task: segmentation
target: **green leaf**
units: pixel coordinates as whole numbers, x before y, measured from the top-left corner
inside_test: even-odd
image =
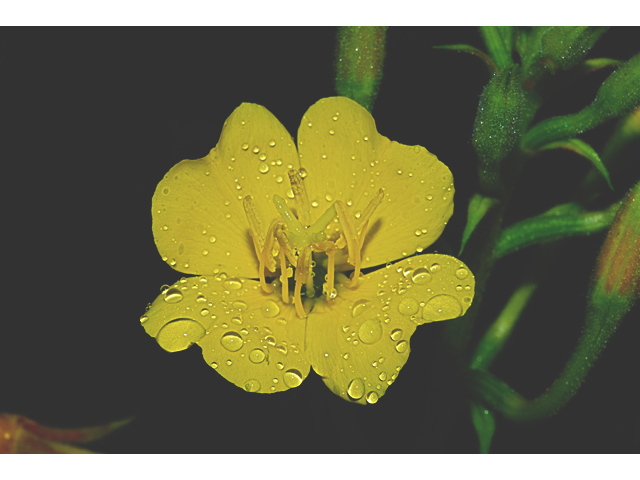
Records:
[[[575,138],[568,139],[550,143],[539,148],[540,151],[545,150],[561,148],[570,150],[588,159],[607,182],[611,190],[613,190],[610,180],[609,174],[601,159],[600,158],[593,148],[586,143]]]
[[[599,70],[603,68],[611,67],[615,67],[619,66],[622,62],[618,60],[606,58],[598,58],[594,59],[589,59],[584,61],[580,67],[581,73],[590,73]]]
[[[504,229],[496,242],[493,252],[496,259],[525,247],[544,242],[575,236],[588,235],[606,229],[612,222],[620,205],[619,201],[610,207],[600,211],[584,212],[575,211],[574,204],[564,204],[571,207],[566,209],[557,207],[546,213],[530,218],[521,221]]]
[[[464,44],[457,44],[451,45],[436,46],[432,48],[439,49],[445,49],[452,50],[460,52],[468,53],[476,56],[483,60],[491,72],[497,72],[498,70],[494,62],[490,59],[488,55],[480,50],[472,46]]]
[[[493,412],[487,409],[483,404],[471,401],[470,404],[471,415],[473,424],[479,439],[479,451],[483,454],[488,454],[490,450],[490,447],[493,435],[495,431],[495,420]]]
[[[631,112],[640,105],[640,53],[612,73],[605,81],[599,89],[596,97],[592,104],[575,114],[550,118],[535,125],[525,136],[522,145],[523,151],[536,151],[543,145],[573,137],[597,126],[612,118]]]
[[[336,77],[335,86],[337,94],[354,100],[371,112],[381,83],[385,53],[386,27],[339,27],[338,32],[338,38],[336,56]]]
[[[491,57],[494,61],[499,71],[513,64],[510,47],[505,41],[502,35],[503,31],[501,29],[506,27],[490,27],[480,27],[480,32],[483,37],[488,50]],[[504,30],[505,34],[509,35],[509,30]],[[508,42],[510,45],[511,41],[508,37]]]
[[[472,137],[472,144],[479,158],[479,175],[481,187],[489,194],[497,196],[504,190],[504,180],[502,176],[502,162],[514,147],[520,138],[520,128],[525,97],[520,83],[520,69],[518,65],[514,65],[495,74],[483,91],[479,104]]]
[[[609,27],[575,27],[555,26],[546,31],[541,40],[541,48],[540,55],[553,72],[557,69],[564,70],[568,70],[580,64],[587,53],[599,38]]]
[[[468,240],[476,227],[492,206],[496,204],[499,201],[497,199],[481,195],[482,194],[475,194],[470,200],[468,208],[467,222],[462,236],[461,247],[458,255],[461,254]]]

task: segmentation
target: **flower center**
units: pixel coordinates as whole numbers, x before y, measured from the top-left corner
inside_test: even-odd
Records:
[[[323,293],[329,301],[336,298],[337,294],[334,284],[335,277],[336,253],[348,250],[346,260],[354,269],[349,287],[354,288],[358,284],[361,266],[361,251],[371,215],[382,201],[384,194],[381,188],[364,210],[358,219],[349,215],[343,202],[338,200],[331,205],[315,223],[311,226],[311,211],[303,179],[298,170],[291,169],[288,173],[294,197],[297,215],[294,214],[284,200],[277,195],[273,195],[273,201],[280,216],[272,221],[265,236],[263,222],[259,217],[251,196],[245,196],[243,203],[259,264],[259,275],[261,287],[266,293],[274,292],[276,281],[272,284],[266,281],[265,270],[274,274],[279,269],[282,288],[282,301],[289,304],[288,278],[293,275],[295,282],[293,300],[298,316],[302,318],[307,316],[302,301],[302,286],[306,288],[305,295],[309,298],[316,296],[313,278],[313,267],[317,265],[313,260],[313,253],[326,254],[326,261],[321,262],[327,273],[323,287]],[[339,235],[336,239],[327,239],[324,230],[336,217],[341,227]]]

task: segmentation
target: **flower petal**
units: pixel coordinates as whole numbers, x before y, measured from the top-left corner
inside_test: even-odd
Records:
[[[362,268],[383,264],[423,250],[439,237],[453,212],[453,178],[448,168],[423,147],[401,145],[377,133],[374,120],[365,109],[352,100],[342,97],[321,99],[306,112],[298,132],[298,146],[302,165],[307,173],[305,183],[312,207],[312,223],[336,200],[342,200],[357,219],[378,189],[383,188],[385,195],[384,200],[371,217],[362,253]],[[331,224],[326,232],[339,228],[337,224]]]
[[[471,304],[474,293],[474,277],[465,265],[452,256],[429,254],[409,258],[364,276],[357,288],[349,289],[343,286],[335,300],[318,302],[308,318],[305,352],[313,367],[332,391],[346,400],[363,404],[376,402],[396,379],[410,352],[409,341],[417,326],[424,323],[455,318],[463,315]]]
[[[232,383],[250,392],[271,393],[285,390],[298,386],[309,374],[310,364],[301,352],[307,320],[298,318],[293,305],[285,305],[277,295],[263,293],[258,282],[219,274],[213,278],[205,276],[184,278],[164,291],[141,318],[141,322],[148,334],[156,338],[161,347],[170,352],[183,350],[196,343],[202,348],[205,361]]]
[[[292,199],[287,173],[290,168],[298,168],[299,162],[294,144],[289,134],[279,121],[262,106],[245,103],[236,109],[226,121],[217,145],[206,157],[196,160],[184,160],[173,167],[158,185],[152,200],[153,232],[155,241],[162,258],[179,272],[198,274],[210,274],[218,267],[230,274],[258,278],[258,264],[242,200],[247,195],[253,196],[259,216],[265,221],[264,232],[278,215],[271,199],[274,193]]]

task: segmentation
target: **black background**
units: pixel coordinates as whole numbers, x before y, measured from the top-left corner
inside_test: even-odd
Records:
[[[299,388],[275,395],[248,394],[220,377],[202,359],[199,347],[175,354],[166,353],[141,329],[138,319],[163,286],[183,276],[161,261],[151,234],[150,201],[156,185],[172,165],[185,158],[200,158],[216,145],[224,121],[242,101],[265,105],[295,137],[302,114],[318,99],[333,95],[335,28],[81,29],[5,29],[0,30],[3,93],[2,256],[4,316],[0,320],[0,412],[16,412],[48,425],[67,427],[104,423],[136,414],[133,424],[92,446],[95,450],[116,453],[287,452],[340,453],[476,452],[478,444],[462,394],[448,379],[438,354],[442,324],[423,325],[413,336],[411,358],[386,396],[375,406],[350,405],[330,392],[314,372]],[[384,78],[373,113],[379,132],[400,143],[424,145],[454,172],[457,207],[443,238],[457,249],[466,219],[466,204],[477,187],[476,160],[470,141],[477,103],[490,74],[477,57],[431,48],[435,45],[467,43],[484,48],[475,28],[430,27],[389,29]],[[637,305],[618,329],[580,391],[558,415],[532,425],[515,425],[498,416],[492,451],[508,453],[620,453],[640,451],[638,368],[639,311]],[[604,233],[568,241],[491,371],[526,397],[534,398],[551,384],[579,338],[591,272]],[[507,223],[539,213],[565,200],[589,167],[587,161],[569,152],[550,152],[528,162],[507,217]],[[532,250],[523,250],[498,263],[490,281],[475,336],[488,326],[515,287]],[[608,72],[597,72],[550,98],[538,117],[572,113],[591,102]],[[627,59],[638,52],[638,29],[612,28],[588,56]],[[640,176],[636,151],[625,160],[636,165],[611,177],[617,191],[604,195],[600,208],[618,199]],[[611,122],[582,136],[600,152],[615,123]]]

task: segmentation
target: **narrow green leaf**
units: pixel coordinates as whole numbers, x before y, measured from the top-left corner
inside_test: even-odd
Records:
[[[488,55],[480,50],[472,46],[464,44],[457,44],[451,45],[436,46],[432,48],[439,49],[445,49],[452,50],[460,52],[468,53],[476,56],[483,60],[491,72],[497,72],[498,70],[494,62],[490,59]]]
[[[640,105],[640,53],[622,65],[608,77],[599,89],[595,100],[588,106],[579,112],[574,114],[547,119],[537,124],[526,134],[521,147],[524,151],[536,151],[543,145],[573,137],[597,126],[612,118],[631,112]]]
[[[539,151],[560,148],[572,151],[588,159],[607,182],[607,183],[612,191],[613,189],[608,172],[599,156],[591,146],[581,140],[574,138],[573,138],[550,143],[539,148]]]
[[[588,235],[605,229],[611,224],[620,206],[620,201],[605,210],[589,212],[578,212],[570,210],[566,212],[553,213],[549,212],[523,220],[503,230],[495,245],[493,252],[495,258],[500,258],[519,249],[543,242],[551,241],[574,236]]]
[[[511,53],[506,44],[501,34],[500,27],[486,26],[488,27],[480,27],[480,32],[483,37],[488,50],[491,57],[494,61],[499,70],[501,70],[513,64]]]
[[[357,102],[371,112],[381,83],[385,53],[386,27],[340,27],[338,30],[336,56],[336,74],[335,87],[338,95],[347,97]]]
[[[612,67],[618,67],[622,62],[618,60],[606,58],[596,58],[594,59],[589,59],[584,61],[580,67],[581,73],[590,73],[599,70],[603,68]]]
[[[502,166],[503,161],[516,145],[520,139],[520,128],[522,119],[525,96],[521,86],[520,68],[517,64],[499,71],[494,75],[483,91],[479,103],[472,136],[472,144],[479,158],[478,170],[481,188],[486,192],[494,196],[499,196],[505,187]]]
[[[470,408],[472,420],[475,429],[479,440],[479,450],[481,454],[488,454],[490,450],[490,447],[493,435],[495,431],[495,418],[493,412],[487,409],[483,404],[471,401],[470,404]]]
[[[468,240],[476,227],[492,206],[497,203],[497,199],[485,196],[481,194],[475,194],[470,200],[468,208],[467,222],[462,236],[461,247],[458,255],[461,254]]]
[[[550,28],[543,36],[541,40],[541,46],[540,57],[553,69],[568,70],[579,64],[587,53],[599,38],[609,27],[585,27],[577,26],[573,27],[559,26],[555,26]]]

